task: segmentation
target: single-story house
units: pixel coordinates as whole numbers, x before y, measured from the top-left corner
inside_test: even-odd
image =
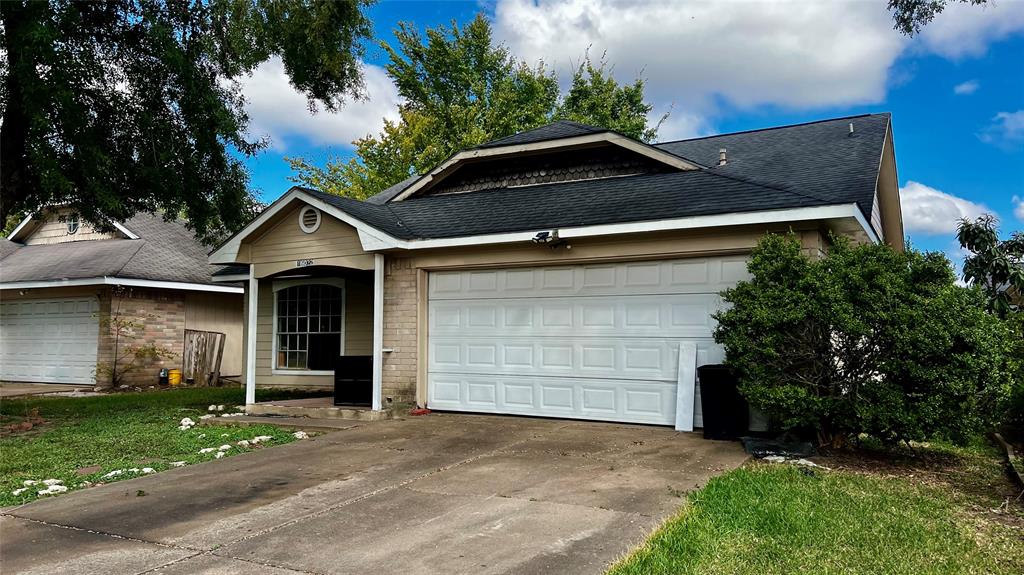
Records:
[[[160,360],[140,362],[119,381],[126,385],[152,385],[158,383],[160,368],[181,368],[187,330],[225,333],[220,374],[224,376],[242,375],[243,289],[237,284],[213,281],[214,273],[226,274],[232,270],[207,263],[208,251],[180,221],[165,221],[160,215],[140,214],[127,221],[114,223],[112,232],[98,231],[66,208],[52,208],[26,217],[0,244],[0,381],[108,385],[116,345],[120,358],[130,346],[155,345],[175,355]],[[115,343],[114,331],[119,324],[123,336]],[[118,370],[131,360],[123,356]]]
[[[830,233],[904,248],[890,114],[872,114],[650,145],[604,129],[563,120],[459,152],[428,173],[408,179],[363,202],[295,186],[211,255],[210,263],[247,266],[246,281],[247,314],[246,368],[247,402],[252,405],[256,386],[331,387],[340,356],[372,356],[372,378],[366,383],[370,409],[379,410],[396,401],[439,410],[573,418],[666,425],[688,430],[702,423],[694,368],[723,360],[723,349],[713,341],[714,313],[721,305],[720,291],[747,277],[746,259],[764,233],[795,231],[809,255],[827,252]]]

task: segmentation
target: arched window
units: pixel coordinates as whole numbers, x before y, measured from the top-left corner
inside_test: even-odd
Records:
[[[339,280],[324,279],[275,282],[275,368],[291,370],[327,371],[334,369],[337,358],[343,354],[344,336],[344,284]]]

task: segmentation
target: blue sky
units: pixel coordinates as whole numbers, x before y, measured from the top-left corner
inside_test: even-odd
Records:
[[[390,42],[398,21],[411,22],[420,29],[469,20],[482,11],[494,24],[496,38],[528,63],[542,59],[563,79],[588,49],[593,56],[605,52],[619,81],[628,81],[643,73],[656,114],[673,110],[658,139],[665,140],[773,126],[868,112],[891,111],[907,234],[918,248],[944,251],[959,260],[953,236],[956,218],[992,211],[1000,218],[1004,232],[1024,228],[1024,0],[1004,0],[989,8],[954,5],[938,18],[912,41],[893,32],[884,1],[819,2],[729,1],[712,2],[660,1],[625,3],[614,0],[493,0],[489,2],[381,2],[370,9],[376,38]],[[253,185],[266,201],[274,200],[291,185],[285,156],[300,156],[320,165],[333,157],[348,158],[352,139],[378,130],[385,116],[393,117],[399,99],[382,69],[383,51],[371,44],[365,57],[368,100],[351,104],[336,114],[308,114],[304,99],[290,88],[278,62],[266,63],[245,86],[254,135],[270,136],[272,147],[249,161]]]

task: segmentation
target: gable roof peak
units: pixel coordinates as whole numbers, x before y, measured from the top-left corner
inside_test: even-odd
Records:
[[[564,119],[551,122],[540,126],[478,145],[477,149],[531,143],[612,131],[605,128],[589,125],[574,121]]]

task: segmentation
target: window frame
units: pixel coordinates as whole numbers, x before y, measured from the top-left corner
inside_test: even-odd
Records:
[[[278,333],[278,308],[279,294],[282,290],[292,287],[314,285],[324,285],[336,287],[341,290],[341,309],[339,338],[340,342],[339,355],[344,355],[345,350],[346,322],[347,317],[346,302],[347,293],[344,279],[338,278],[305,278],[301,279],[280,280],[274,281],[272,287],[273,306],[272,325],[272,352],[271,371],[273,375],[333,376],[334,372],[330,370],[312,370],[304,368],[278,367],[279,340]]]

